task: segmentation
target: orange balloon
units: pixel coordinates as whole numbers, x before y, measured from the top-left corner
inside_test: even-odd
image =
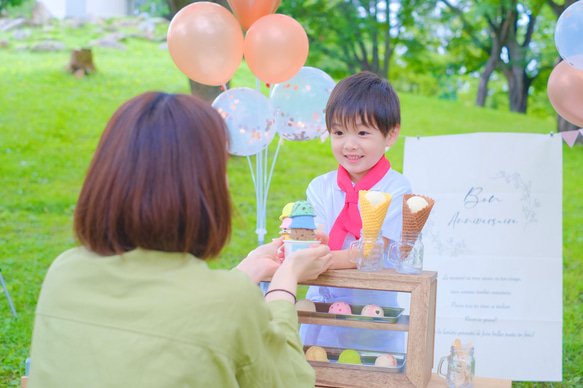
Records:
[[[570,65],[566,61],[562,61],[552,71],[548,81],[547,90],[548,96],[551,103],[556,112],[566,120],[580,127],[583,127],[583,71],[577,69]]]
[[[188,5],[183,8],[175,15],[170,24],[167,35],[168,50],[178,69],[191,79],[202,84],[215,86],[222,85],[229,81],[238,69],[243,56],[243,47],[244,37],[240,26],[233,14],[223,7],[215,3],[207,2],[197,2]]]
[[[247,31],[255,21],[264,16],[274,13],[281,3],[281,0],[228,0],[229,5],[238,19],[242,27]]]
[[[309,46],[307,34],[301,25],[294,19],[288,16],[280,14],[272,14],[263,17],[256,21],[247,32],[244,43],[244,57],[252,73],[259,79],[264,82],[273,84],[282,82],[291,79],[303,66],[308,56]]]

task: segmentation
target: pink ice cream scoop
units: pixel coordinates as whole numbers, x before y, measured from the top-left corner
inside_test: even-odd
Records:
[[[397,361],[393,355],[389,354],[381,354],[376,358],[375,362],[375,366],[377,366],[392,367],[397,366]]]
[[[380,317],[384,317],[384,310],[379,306],[374,304],[371,304],[364,306],[361,312],[361,315],[364,316]]]
[[[349,304],[348,303],[341,301],[337,301],[339,302],[332,303],[329,308],[329,313],[334,314],[341,314],[348,315],[352,314],[351,308]]]
[[[280,226],[280,228],[285,229],[289,228],[289,227],[291,224],[293,219],[289,217],[285,217]]]

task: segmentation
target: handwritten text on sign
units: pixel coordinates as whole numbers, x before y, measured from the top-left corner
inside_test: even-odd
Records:
[[[422,235],[425,246],[424,269],[438,271],[435,366],[440,357],[449,353],[449,348],[455,337],[475,345],[476,375],[480,376],[529,381],[559,381],[562,377],[562,146],[560,136],[499,133],[480,133],[423,138],[407,138],[405,146],[404,174],[411,182],[414,193],[433,197],[436,202]],[[545,357],[539,357],[541,348],[545,350]]]

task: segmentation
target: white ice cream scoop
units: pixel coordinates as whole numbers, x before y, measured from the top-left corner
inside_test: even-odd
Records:
[[[413,214],[423,209],[429,205],[427,201],[422,197],[418,196],[413,196],[407,200],[407,204]]]
[[[387,200],[386,199],[382,192],[374,191],[370,191],[365,195],[366,199],[370,202],[373,207],[375,207],[380,204]]]

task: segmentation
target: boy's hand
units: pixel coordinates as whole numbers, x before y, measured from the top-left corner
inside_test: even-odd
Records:
[[[317,226],[316,239],[317,240],[321,242],[321,244],[327,245],[329,240],[329,236],[321,230],[325,227],[322,225]]]

